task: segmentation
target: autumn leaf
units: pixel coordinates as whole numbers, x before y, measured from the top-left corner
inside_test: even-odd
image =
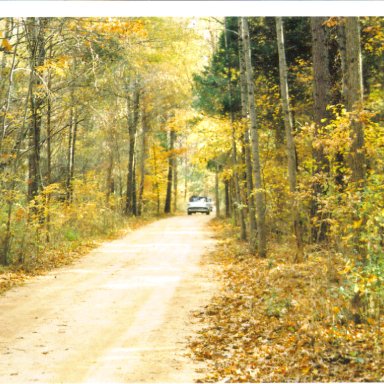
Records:
[[[11,52],[12,48],[12,45],[9,43],[8,39],[4,38],[2,40],[2,46],[4,50],[4,51],[9,52]]]

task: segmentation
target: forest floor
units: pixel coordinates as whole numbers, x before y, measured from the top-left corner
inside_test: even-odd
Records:
[[[191,318],[191,311],[208,304],[216,286],[213,278],[214,266],[202,268],[200,263],[202,255],[211,250],[215,243],[207,224],[209,217],[195,215],[191,217],[182,216],[163,219],[142,227],[119,239],[105,243],[71,265],[55,269],[48,273],[31,278],[22,285],[11,289],[0,296],[0,323],[2,329],[0,343],[0,380],[8,383],[51,382],[189,382],[200,379],[196,370],[203,363],[195,362],[185,355],[187,339],[196,332],[199,326]]]
[[[219,241],[216,248],[205,260],[206,264],[216,264],[220,274],[219,281],[220,291],[203,311],[195,311],[195,319],[203,325],[199,337],[190,339],[191,355],[197,360],[207,363],[208,368],[201,372],[203,376],[200,382],[263,382],[380,382],[384,381],[384,320],[368,318],[366,323],[356,325],[348,320],[343,308],[348,307],[349,300],[341,294],[339,280],[343,278],[342,271],[343,263],[328,251],[313,248],[303,263],[292,264],[292,253],[288,245],[272,244],[268,259],[260,259],[249,253],[247,245],[235,238],[236,230],[226,222],[214,220],[210,224]],[[331,261],[334,274],[332,282],[327,271]]]

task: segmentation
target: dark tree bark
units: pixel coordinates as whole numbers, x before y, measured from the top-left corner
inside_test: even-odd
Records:
[[[356,222],[361,222],[361,225],[355,229],[351,247],[353,255],[357,262],[365,264],[367,261],[367,244],[362,240],[361,235],[365,231],[366,221],[366,217],[360,213],[360,207],[363,198],[361,194],[365,185],[367,162],[364,141],[364,127],[359,115],[363,110],[363,78],[360,35],[359,17],[347,17],[340,19],[338,30],[339,34],[338,40],[341,53],[342,66],[343,72],[343,97],[346,109],[350,114],[350,133],[351,145],[350,152],[348,156],[348,164],[351,171],[351,175],[350,182],[356,194],[360,194],[360,203],[356,203],[355,212],[352,216],[352,220]],[[358,291],[354,295],[351,301],[353,320],[357,323],[361,323],[363,315],[362,310],[364,301],[362,293]]]
[[[139,119],[140,91],[138,86],[138,82],[136,81],[134,86],[133,103],[132,107],[133,111],[131,111],[131,99],[129,95],[127,98],[127,110],[129,141],[129,148],[128,167],[127,182],[126,203],[125,212],[128,216],[137,215],[136,182],[135,158],[136,140],[136,136]]]
[[[139,195],[138,196],[138,216],[141,216],[143,212],[143,206],[144,204],[143,199],[145,179],[146,170],[145,166],[147,157],[147,137],[148,129],[147,114],[143,105],[142,110],[142,124],[141,147],[140,171]]]
[[[40,168],[40,162],[42,115],[42,110],[44,106],[46,97],[42,91],[43,82],[38,72],[38,67],[44,66],[45,58],[45,30],[47,23],[47,18],[28,18],[25,22],[30,60],[29,64],[31,72],[31,87],[30,108],[29,131],[28,137],[29,153],[28,161],[29,165],[28,195],[28,199],[31,200],[39,193],[42,184]]]
[[[366,175],[366,158],[364,140],[364,127],[359,115],[363,109],[363,81],[359,18],[357,17],[349,17],[345,19],[346,54],[345,57],[346,61],[345,84],[345,98],[347,111],[351,113],[351,120],[350,118],[351,130],[350,135],[352,143],[348,161],[352,172],[351,177],[351,181],[355,186],[356,192],[360,194],[364,190]],[[367,262],[367,244],[361,238],[366,226],[366,217],[360,213],[360,207],[356,207],[357,212],[352,219],[362,223],[355,233],[353,240],[353,251],[356,259],[364,264]],[[355,294],[352,300],[352,307],[354,322],[359,323],[362,321],[363,295],[359,290]]]
[[[351,137],[352,143],[349,161],[352,173],[352,181],[356,183],[361,188],[363,187],[366,175],[366,158],[364,148],[364,131],[363,124],[360,120],[358,115],[363,109],[363,87],[362,64],[360,41],[359,17],[348,17],[345,19],[346,53],[345,91],[346,109],[350,112],[355,112],[351,119]]]
[[[324,125],[323,119],[331,117],[327,110],[327,106],[332,103],[331,88],[331,76],[329,70],[329,49],[327,41],[327,36],[325,24],[327,17],[311,17],[312,44],[313,70],[314,77],[313,82],[314,107],[315,139],[319,134],[319,132]],[[322,183],[316,180],[313,185],[313,198],[311,204],[311,218],[320,224],[312,226],[312,240],[316,242],[326,240],[327,226],[322,217],[319,217],[319,213],[320,207],[318,202],[320,197],[325,193],[326,186]],[[323,147],[320,146],[313,149],[313,155],[315,162],[313,173],[317,180],[324,180],[329,171],[329,164],[325,156]]]
[[[114,162],[114,156],[113,152],[111,148],[109,148],[108,161],[107,171],[106,176],[106,202],[109,207],[110,202],[110,198],[113,193],[114,193],[115,185],[113,176]]]
[[[216,161],[215,166],[215,198],[216,216],[218,218],[220,218],[220,208],[219,189],[219,174],[220,168]]]
[[[66,200],[71,203],[73,196],[73,184],[75,164],[75,153],[77,134],[78,123],[77,118],[77,110],[74,97],[74,92],[72,91],[71,103],[69,128],[68,145],[68,153],[67,176],[66,185],[67,195]]]
[[[160,188],[158,180],[156,180],[153,185],[154,191],[156,195],[157,207],[157,215],[160,215]],[[154,169],[154,174],[157,175],[158,173],[157,158],[155,145],[153,145],[152,148],[153,155]]]
[[[236,215],[237,212],[239,216],[240,226],[240,238],[245,241],[247,236],[246,234],[245,211],[243,201],[242,203],[241,195],[239,179],[239,174],[237,168],[238,159],[237,161],[236,135],[234,121],[233,96],[233,92],[231,80],[231,70],[229,58],[228,35],[228,31],[226,27],[226,18],[225,21],[225,28],[224,36],[225,40],[226,58],[226,65],[228,72],[228,90],[230,106],[230,119],[232,130],[232,162],[233,178],[235,193],[235,198],[233,210]]]
[[[169,133],[169,152],[170,152],[168,160],[168,166],[167,185],[165,203],[164,209],[164,213],[171,213],[172,188],[173,175],[175,159],[173,151],[174,151],[174,148],[176,136],[176,133],[172,128]]]
[[[225,194],[225,217],[228,218],[231,216],[231,210],[230,197],[230,193],[229,188],[230,190],[229,182],[230,181],[226,179],[224,180]]]

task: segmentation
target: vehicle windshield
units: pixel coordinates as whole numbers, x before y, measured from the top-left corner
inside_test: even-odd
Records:
[[[191,202],[203,201],[207,201],[207,198],[206,197],[198,196],[193,196],[188,200]]]

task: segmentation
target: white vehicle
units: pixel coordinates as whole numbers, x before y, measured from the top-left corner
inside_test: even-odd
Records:
[[[187,209],[188,216],[198,212],[203,213],[209,215],[212,210],[212,204],[210,204],[207,197],[203,196],[192,196],[189,201]]]

